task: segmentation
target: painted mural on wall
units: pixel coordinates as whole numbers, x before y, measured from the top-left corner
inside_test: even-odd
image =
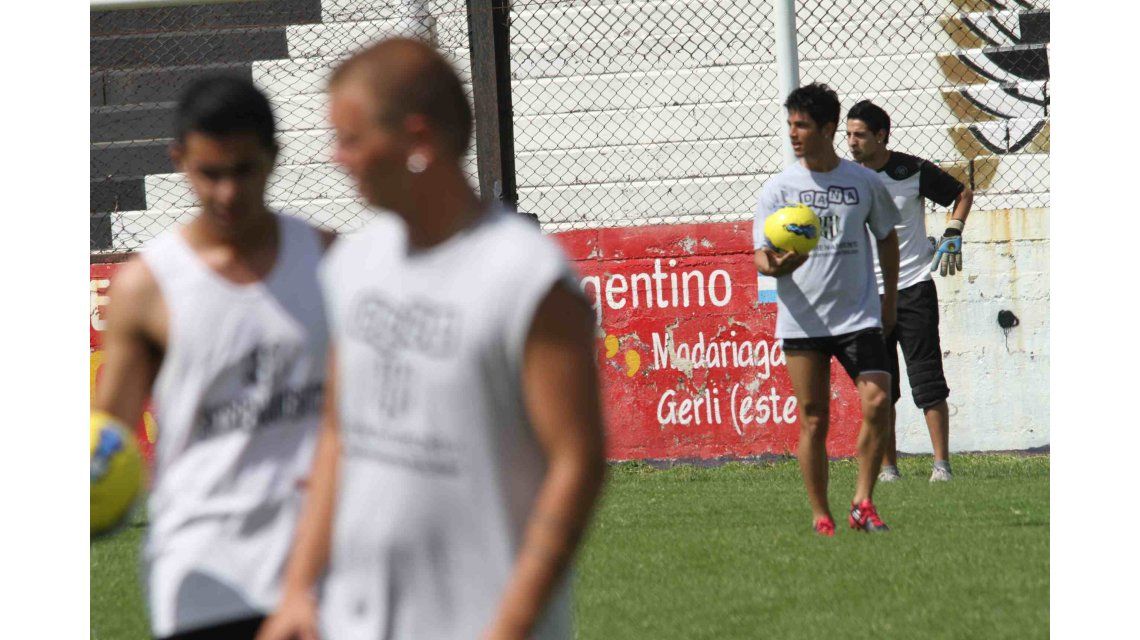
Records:
[[[575,231],[555,235],[579,273],[581,290],[594,307],[597,326],[597,353],[608,431],[608,457],[613,460],[732,459],[794,454],[799,436],[798,406],[787,374],[785,356],[774,334],[776,309],[774,296],[760,295],[751,256],[751,222]],[[861,417],[855,388],[837,363],[832,366],[832,427],[827,446],[832,456],[853,456]],[[116,264],[95,264],[91,266],[91,398],[104,356],[100,348],[108,290]],[[146,458],[151,459],[158,427],[149,409],[136,430]]]
[[[774,334],[776,307],[772,296],[759,296],[752,258],[750,223],[720,223],[568,232],[556,235],[579,272],[582,290],[594,307],[598,326],[598,359],[608,431],[608,454],[611,459],[734,459],[795,453],[799,435],[798,408],[786,369],[785,355]],[[837,363],[832,366],[832,426],[828,441],[830,455],[853,456],[861,417],[855,388]]]
[[[942,19],[943,26],[960,49],[956,53],[940,56],[940,64],[947,80],[960,87],[944,91],[943,98],[964,124],[952,128],[950,134],[956,148],[965,158],[1018,153],[1049,153],[1049,48],[1050,32],[1048,3],[1040,0],[954,0],[962,13]]]

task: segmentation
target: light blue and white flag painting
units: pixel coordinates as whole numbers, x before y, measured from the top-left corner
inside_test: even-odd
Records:
[[[762,304],[773,304],[777,302],[776,283],[776,278],[757,273],[758,302]]]

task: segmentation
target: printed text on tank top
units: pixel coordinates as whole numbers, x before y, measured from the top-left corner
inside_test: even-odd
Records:
[[[301,385],[288,385],[285,381],[288,366],[300,356],[301,344],[264,342],[253,346],[217,374],[215,385],[238,389],[237,394],[223,401],[206,404],[199,411],[191,441],[200,442],[237,431],[254,432],[266,427],[315,416],[320,412],[323,395],[323,381]],[[243,295],[265,296],[266,288],[279,278],[288,259],[285,223],[274,215],[275,257],[260,279],[237,283],[207,264],[182,233],[177,236],[190,261],[211,281],[228,291]]]
[[[430,401],[415,392],[422,387],[419,379],[423,360],[451,360],[456,358],[461,334],[462,317],[458,309],[443,302],[417,298],[405,301],[396,301],[373,289],[363,289],[350,304],[346,327],[347,335],[370,348],[374,355],[374,375],[377,382],[375,401],[379,410],[374,421],[347,421],[341,424],[342,439],[347,453],[385,464],[392,464],[428,474],[453,475],[457,470],[454,458],[457,445],[445,433],[417,434],[404,428],[403,419],[418,403]]]

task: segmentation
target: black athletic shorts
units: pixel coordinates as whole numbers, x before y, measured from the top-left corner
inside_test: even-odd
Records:
[[[947,398],[949,391],[944,374],[939,333],[939,315],[936,285],[932,280],[927,280],[898,291],[896,328],[886,339],[887,360],[892,377],[892,401],[897,402],[901,397],[898,350],[901,345],[913,399],[918,408],[925,409],[935,406]]]
[[[192,630],[167,636],[162,640],[253,640],[265,619],[264,615],[250,618],[237,620],[216,625]]]
[[[852,380],[865,373],[876,372],[889,372],[885,346],[882,332],[878,327],[835,336],[782,339],[784,352],[799,351],[817,351],[834,357],[838,360]]]

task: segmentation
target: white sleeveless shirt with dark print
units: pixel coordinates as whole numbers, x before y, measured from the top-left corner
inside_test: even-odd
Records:
[[[278,214],[279,247],[274,266],[262,281],[241,285],[226,280],[203,263],[176,229],[149,242],[142,257],[157,281],[169,318],[168,342],[152,396],[158,428],[153,481],[148,503],[149,525],[143,557],[147,597],[154,634],[162,636],[271,612],[278,600],[279,586],[301,501],[301,483],[308,472],[323,398],[327,329],[317,270],[323,252],[319,233],[298,219]]]
[[[493,618],[507,583],[547,465],[525,408],[521,381],[524,344],[538,304],[560,281],[577,293],[570,268],[559,246],[519,215],[497,209],[439,246],[420,251],[409,246],[405,224],[388,212],[331,250],[323,270],[336,363],[341,454],[330,566],[321,603],[322,636],[339,640],[477,638]],[[538,639],[571,638],[569,588],[562,582],[531,636]]]

